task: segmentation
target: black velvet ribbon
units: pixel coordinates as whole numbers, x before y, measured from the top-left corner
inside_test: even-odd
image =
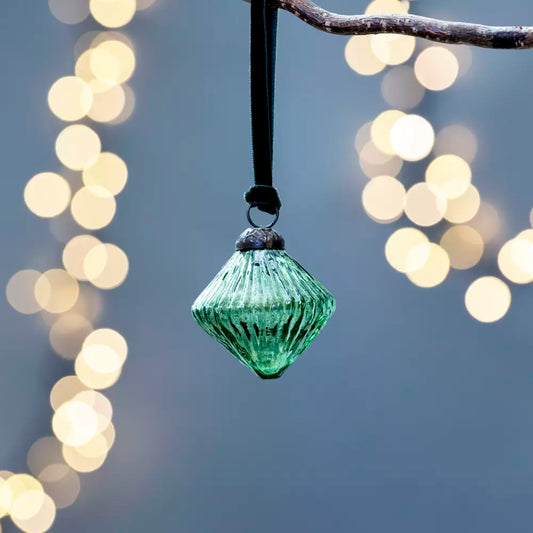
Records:
[[[277,13],[277,8],[271,8],[266,5],[266,0],[251,0],[251,35],[250,58],[251,98],[251,112],[253,156],[255,183],[245,194],[245,199],[250,205],[270,214],[276,214],[282,205],[277,191],[272,184],[274,111]]]

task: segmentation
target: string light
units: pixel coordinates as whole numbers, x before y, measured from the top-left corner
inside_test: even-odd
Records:
[[[454,85],[471,67],[471,53],[469,49],[439,45],[422,45],[418,51],[404,35],[353,36],[347,43],[345,56],[349,66],[358,73],[369,76],[386,70],[381,85],[381,93],[389,108],[358,129],[355,144],[361,170],[371,180],[363,187],[362,204],[369,217],[377,223],[391,223],[402,219],[403,214],[417,227],[403,227],[393,232],[385,245],[385,255],[388,263],[418,287],[431,288],[444,282],[450,269],[465,270],[474,268],[488,252],[494,257],[494,243],[501,233],[502,225],[497,209],[482,199],[480,192],[472,183],[472,166],[478,149],[476,135],[464,125],[451,124],[435,132],[433,125],[423,116],[411,111],[419,105],[428,91],[445,91]],[[465,292],[465,308],[474,319],[483,322],[495,322],[504,317],[511,304],[511,292],[506,283],[495,276],[484,276],[473,282]],[[498,270],[508,280],[516,284],[533,284],[533,229],[523,231],[496,250]],[[368,5],[366,13],[408,13],[409,2],[395,0],[375,0]],[[415,168],[415,181],[409,176],[409,187],[406,192],[401,173],[410,163],[420,161],[427,169],[421,176],[419,166]],[[431,242],[422,230],[434,226],[431,236],[440,235],[439,243]],[[530,222],[533,227],[533,208],[530,214]]]
[[[136,65],[134,46],[130,39],[115,29],[129,23],[137,11],[152,7],[154,0],[49,0],[50,12],[61,22],[72,25],[81,22],[91,14],[99,24],[114,31],[88,31],[76,42],[74,72],[55,81],[48,90],[48,105],[53,115],[64,123],[55,143],[55,151],[60,163],[69,169],[68,180],[55,172],[42,172],[29,179],[24,191],[24,203],[33,214],[49,219],[52,232],[64,245],[61,267],[41,272],[33,269],[21,270],[12,276],[6,286],[6,299],[16,311],[27,315],[38,314],[49,328],[49,343],[58,356],[72,362],[74,374],[60,378],[52,388],[49,399],[54,411],[51,424],[52,435],[37,439],[26,456],[30,474],[0,471],[0,517],[10,516],[14,524],[24,533],[43,533],[52,527],[57,511],[73,504],[80,494],[80,475],[101,468],[115,442],[112,403],[101,391],[117,383],[127,358],[127,343],[122,335],[110,328],[93,329],[102,312],[102,301],[99,291],[117,287],[125,281],[129,268],[128,256],[120,247],[112,243],[104,243],[88,232],[103,228],[112,222],[116,209],[116,197],[125,187],[128,177],[127,163],[117,154],[104,151],[96,127],[99,123],[114,124],[122,123],[130,117],[135,107],[135,94],[126,83],[134,73]],[[75,124],[82,119],[88,120],[88,124]]]

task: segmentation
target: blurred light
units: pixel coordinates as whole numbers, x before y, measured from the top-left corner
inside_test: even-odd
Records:
[[[135,14],[136,8],[136,0],[90,0],[90,12],[97,22],[106,27],[115,28],[121,27],[129,23]]]
[[[408,14],[408,3],[397,0],[373,0],[367,7],[364,14]]]
[[[52,113],[62,120],[67,121],[76,121],[82,119],[89,111],[93,103],[93,94],[89,85],[82,79],[76,76],[67,76],[57,80],[52,86],[48,94],[48,103]]]
[[[25,187],[24,192],[24,200],[29,210],[39,217],[48,218],[54,217],[62,213],[68,207],[71,196],[71,191],[69,183],[60,175],[50,172],[47,172],[38,174],[31,178]]]
[[[115,384],[119,378],[121,373],[121,369],[108,373],[99,372],[90,367],[87,363],[84,357],[77,356],[75,363],[75,371],[81,382],[89,387],[96,390],[100,390],[108,388]],[[105,353],[111,354],[112,350],[108,349]]]
[[[126,254],[118,247],[112,244],[100,244],[89,251],[86,256],[84,262],[84,271],[87,278],[91,283],[100,289],[107,290],[115,288],[122,284],[126,279],[129,269],[129,262]]]
[[[49,466],[53,464],[59,464],[63,463],[62,450],[62,444],[54,437],[48,436],[37,440],[30,449],[27,456],[27,462],[29,469],[34,476],[39,478],[42,472]]]
[[[67,464],[51,464],[44,469],[38,478],[42,483],[46,493],[51,497],[54,502],[57,509],[63,509],[68,507],[74,503],[79,495],[80,491],[80,479],[77,473],[71,469]]]
[[[108,346],[99,344],[94,344],[83,348],[78,357],[78,359],[82,359],[85,365],[89,367],[93,371],[99,374],[110,374],[119,371],[122,367],[121,360],[117,352]]]
[[[125,104],[122,111],[118,117],[107,123],[113,125],[121,124],[130,118],[134,111],[136,101],[135,94],[128,84],[122,86],[125,96]]]
[[[386,65],[376,57],[372,49],[372,35],[351,36],[345,48],[345,58],[350,68],[359,74],[368,76],[376,74],[382,71]]]
[[[369,121],[359,128],[356,135],[355,142],[355,148],[357,153],[360,153],[366,144],[370,141],[371,129],[373,121]]]
[[[407,274],[410,281],[417,286],[424,288],[432,288],[442,283],[446,278],[449,272],[450,266],[450,260],[445,250],[435,243],[429,243],[425,242],[417,245],[409,252],[407,259],[407,264],[419,263],[421,257],[425,259],[423,266],[415,270],[410,270]]]
[[[56,152],[59,159],[65,166],[73,170],[82,170],[91,164],[101,151],[101,143],[97,134],[90,127],[80,124],[67,126],[59,135],[56,141]]]
[[[372,36],[371,45],[373,53],[379,60],[387,65],[399,65],[407,61],[412,55],[415,49],[416,42],[415,37],[405,35],[391,34],[378,34]]]
[[[434,151],[435,155],[455,154],[471,164],[474,160],[477,152],[477,139],[473,132],[465,126],[457,125],[452,125],[442,129],[436,136]]]
[[[98,432],[98,418],[97,414],[93,408],[83,402],[73,400],[62,404],[56,411],[53,417],[52,424],[54,433],[61,442],[70,446],[80,446],[89,442]]]
[[[120,361],[121,366],[125,363],[128,352],[128,348],[126,340],[121,334],[114,330],[109,328],[102,328],[93,331],[88,335],[83,344],[83,348],[95,345],[102,345],[107,346],[117,353]]]
[[[454,199],[463,195],[470,186],[472,175],[470,167],[463,159],[455,155],[447,154],[435,158],[429,165],[426,171],[425,179],[429,187],[437,194],[449,199]]]
[[[123,111],[126,103],[125,91],[121,85],[115,85],[104,91],[94,93],[94,100],[88,115],[93,121],[104,123],[110,122],[118,118]]]
[[[66,359],[75,359],[81,349],[83,342],[87,336],[92,330],[92,324],[84,316],[74,313],[67,313],[58,318],[51,328],[49,333],[50,343],[55,352]]]
[[[151,7],[155,4],[156,0],[137,0],[137,9],[138,11],[147,9]]]
[[[42,306],[36,298],[35,293],[35,286],[42,274],[34,270],[22,270],[13,275],[8,282],[6,289],[6,295],[8,303],[18,312],[24,314],[35,314],[42,310]]]
[[[99,434],[94,436],[90,442],[84,445],[75,447],[67,445],[63,446],[63,456],[68,465],[76,471],[85,473],[94,471],[101,467],[105,461],[109,450],[107,441],[103,435]]]
[[[79,295],[79,286],[77,281],[72,276],[62,269],[53,269],[47,271],[40,276],[35,285],[35,297],[44,310],[54,314],[59,314],[70,310],[75,305]]]
[[[102,46],[98,46],[97,48],[92,49],[89,55],[89,67],[91,72],[98,81],[106,83],[108,88],[115,86],[118,82],[118,79],[120,75],[120,67],[118,59],[109,51]],[[99,87],[95,90],[98,91]]]
[[[441,91],[447,89],[456,81],[459,71],[459,65],[456,56],[449,50],[441,46],[431,46],[422,51],[415,62],[415,74],[419,82],[426,88],[433,91]]]
[[[489,323],[500,320],[508,311],[511,303],[511,293],[509,287],[501,280],[495,277],[488,276],[479,278],[472,283],[466,292],[465,299],[465,304],[468,311],[477,321]]]
[[[11,512],[11,517],[15,525],[20,529],[26,533],[43,533],[51,528],[56,516],[56,510],[54,502],[48,495],[41,491],[30,490],[23,493],[14,503]]]
[[[420,231],[414,228],[407,227],[399,229],[392,234],[387,241],[385,248],[385,252],[386,258],[390,265],[396,270],[402,273],[406,273],[411,269],[416,270],[422,266],[424,261],[420,264],[414,263],[411,259],[411,264],[408,265],[407,261],[410,251],[419,244],[428,242],[428,238]]]
[[[404,110],[408,110],[413,108],[420,104],[425,94],[425,90],[415,77],[413,68],[409,66],[398,66],[388,71],[383,78],[381,86],[382,96],[390,106]]]
[[[79,280],[87,280],[84,270],[84,261],[88,253],[95,247],[101,244],[101,241],[93,235],[77,235],[68,242],[63,250],[62,259],[64,267],[69,273],[71,275]]]
[[[71,210],[74,220],[81,226],[87,229],[92,230],[100,229],[108,225],[112,220],[115,214],[116,208],[116,201],[112,194],[106,189],[100,186],[84,186],[74,196],[71,203]]]
[[[512,282],[519,284],[525,284],[533,281],[533,242],[524,238],[515,238],[504,244],[498,255],[498,265],[503,275]]]
[[[447,203],[446,199],[438,195],[425,183],[417,183],[408,190],[405,199],[405,212],[408,218],[417,225],[425,227],[434,225],[441,221],[447,209]]]
[[[112,41],[118,41],[122,43],[128,47],[133,53],[134,47],[133,43],[129,36],[124,33],[120,31],[112,30],[102,31],[88,32],[87,40],[90,36],[90,41],[85,40],[85,49],[94,48],[105,42]]]
[[[89,6],[87,0],[48,0],[49,8],[54,17],[61,22],[67,24],[77,24],[85,20],[89,15]]]
[[[446,211],[444,216],[449,222],[459,224],[467,222],[473,219],[477,214],[481,204],[480,194],[476,188],[472,185],[470,185],[464,194],[456,198],[448,200]]]
[[[398,157],[385,154],[376,148],[372,141],[368,141],[361,151],[359,157],[359,163],[362,170],[365,175],[370,178],[376,177],[382,175],[395,176],[399,174],[403,164],[402,160]]]
[[[101,316],[103,308],[103,303],[102,294],[93,287],[88,285],[82,285],[80,288],[80,295],[76,304],[71,311],[82,315],[92,322],[97,321]]]
[[[442,247],[447,253],[449,257],[451,266],[456,269],[464,270],[472,268],[480,261],[484,251],[484,243],[482,238],[478,232],[470,226],[464,225],[458,225],[447,230],[443,236],[440,243]]]
[[[408,161],[417,161],[422,159],[430,153],[433,147],[434,141],[434,132],[430,123],[425,119],[418,115],[406,115],[395,122],[391,130],[390,139],[392,147],[398,156]]]
[[[113,416],[113,409],[110,401],[102,394],[93,390],[79,392],[75,397],[75,401],[80,401],[87,404],[94,409],[98,416],[98,433],[104,432],[110,424]]]
[[[112,58],[113,58],[116,65],[116,72],[113,78],[113,82],[121,84],[126,82],[130,79],[134,72],[136,64],[135,55],[132,46],[121,40],[108,40],[106,39],[96,46],[96,51],[103,51]],[[97,37],[93,42],[93,47],[100,38],[101,37]]]
[[[109,191],[113,195],[117,195],[122,191],[126,184],[128,176],[128,170],[124,161],[116,154],[108,152],[102,152],[92,164],[83,170],[83,183],[87,186],[91,186],[95,185],[103,187]]]
[[[481,205],[475,217],[470,221],[470,225],[476,229],[480,234],[485,242],[486,243],[493,241],[499,234],[501,229],[501,223],[499,213],[495,207],[485,202],[481,202]]]
[[[362,196],[362,200],[364,208],[368,215],[375,221],[381,223],[389,223],[399,219],[403,213],[405,194],[405,189],[402,183],[393,177],[387,176],[382,176],[371,179],[365,187]]]
[[[395,155],[395,151],[392,146],[390,140],[391,130],[397,120],[405,116],[404,112],[396,110],[387,110],[379,115],[373,122],[371,126],[371,139],[378,150],[390,156]]]
[[[53,409],[57,410],[60,406],[76,397],[81,392],[89,390],[87,386],[82,383],[77,376],[65,376],[58,381],[51,390],[50,397],[50,402]]]

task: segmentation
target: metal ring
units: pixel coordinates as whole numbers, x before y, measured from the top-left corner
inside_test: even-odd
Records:
[[[275,207],[276,212],[274,216],[274,219],[271,224],[263,226],[259,225],[258,225],[252,220],[251,216],[251,212],[252,208],[257,207],[261,204],[252,203],[249,207],[247,211],[247,219],[251,226],[255,228],[272,228],[277,222],[279,218],[279,208]]]

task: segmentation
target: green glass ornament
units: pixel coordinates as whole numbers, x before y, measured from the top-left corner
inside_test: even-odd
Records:
[[[264,379],[278,378],[303,352],[323,327],[335,309],[335,300],[332,294],[284,251],[284,239],[272,228],[249,228],[240,237],[236,244],[237,250],[193,304],[191,313],[201,327],[231,352],[234,356]]]

